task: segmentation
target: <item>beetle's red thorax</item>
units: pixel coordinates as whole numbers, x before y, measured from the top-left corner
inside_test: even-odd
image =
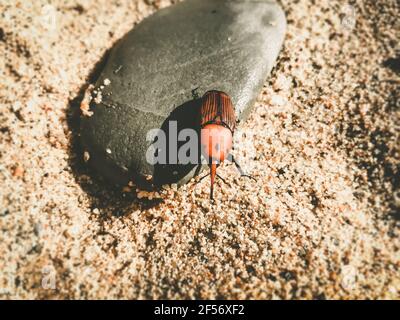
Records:
[[[202,152],[205,158],[213,162],[223,162],[227,157],[232,147],[232,134],[230,130],[224,126],[217,124],[208,124],[201,129],[201,144]]]

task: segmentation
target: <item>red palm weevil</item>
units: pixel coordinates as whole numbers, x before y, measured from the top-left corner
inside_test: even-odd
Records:
[[[216,173],[216,169],[224,160],[229,159],[234,163],[242,176],[252,177],[245,174],[230,152],[232,148],[234,131],[236,126],[236,119],[234,106],[229,96],[225,92],[213,90],[205,93],[202,99],[199,114],[199,124],[201,132],[201,150],[203,155],[208,161],[210,169],[211,182],[210,193],[210,199],[213,199],[213,192],[215,177],[218,176],[222,181],[226,183],[224,179]],[[201,181],[205,176],[200,179]]]

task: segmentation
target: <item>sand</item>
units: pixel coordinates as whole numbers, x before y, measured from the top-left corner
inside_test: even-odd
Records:
[[[139,192],[132,186],[116,191],[88,168],[78,142],[79,106],[86,88],[94,82],[103,58],[116,41],[145,17],[175,1],[56,1],[52,3],[2,0],[0,4],[0,202],[0,298],[49,298],[53,299],[120,298],[140,299],[155,298],[331,299],[400,298],[400,144],[399,68],[394,59],[399,53],[399,4],[396,0],[364,1],[349,7],[338,1],[281,1],[288,20],[287,36],[278,62],[257,101],[252,116],[239,128],[238,137],[246,133],[236,151],[244,166],[258,181],[241,179],[233,166],[227,164],[218,170],[230,185],[218,182],[215,190],[216,204],[210,204],[208,178],[197,184],[192,182],[179,189],[173,185],[158,196]]]

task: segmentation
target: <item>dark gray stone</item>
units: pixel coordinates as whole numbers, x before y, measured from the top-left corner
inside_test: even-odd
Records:
[[[193,166],[171,166],[155,167],[146,162],[146,152],[152,141],[146,141],[146,134],[150,129],[165,127],[170,119],[178,120],[179,129],[186,127],[194,127],[199,100],[193,99],[193,91],[196,87],[200,96],[209,90],[219,90],[228,93],[232,98],[238,119],[246,118],[275,62],[283,42],[286,25],[284,14],[280,7],[273,1],[253,0],[187,0],[183,2],[161,10],[144,20],[115,45],[96,84],[97,89],[107,78],[112,82],[102,90],[102,102],[98,104],[91,102],[91,109],[94,113],[91,117],[83,116],[81,123],[81,135],[84,148],[89,151],[91,163],[107,178],[114,182],[123,184],[132,179],[141,180],[142,175],[152,175],[158,183],[184,182],[194,174]]]

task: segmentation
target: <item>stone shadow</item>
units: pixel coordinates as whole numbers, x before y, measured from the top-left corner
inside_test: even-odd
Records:
[[[126,193],[122,192],[122,187],[110,183],[101,177],[99,173],[85,162],[83,158],[83,148],[80,141],[80,118],[81,116],[80,105],[83,99],[85,92],[90,84],[95,83],[106,63],[111,50],[107,50],[103,55],[90,72],[87,81],[80,89],[78,93],[74,98],[70,100],[66,113],[67,124],[71,133],[69,139],[68,156],[69,154],[68,162],[76,182],[81,186],[82,190],[88,194],[90,199],[90,207],[99,209],[102,214],[110,214],[116,216],[123,216],[135,209],[143,210],[152,207],[156,206],[163,201],[159,199],[150,200],[146,199],[138,199],[134,191]]]
[[[67,123],[71,133],[68,152],[69,156],[69,165],[76,181],[81,187],[83,191],[89,195],[92,209],[97,208],[103,213],[111,214],[115,216],[122,216],[136,209],[142,210],[156,206],[163,202],[161,199],[138,199],[134,190],[126,193],[122,192],[122,186],[111,183],[100,175],[97,170],[83,160],[83,147],[80,140],[80,131],[81,117],[80,104],[89,85],[95,83],[104,67],[111,51],[107,50],[97,64],[92,69],[85,84],[81,87],[77,95],[70,101],[66,114]],[[155,165],[154,170],[154,179],[152,184],[147,183],[143,177],[130,176],[134,181],[138,182],[142,181],[141,188],[148,190],[156,190],[165,184],[177,183],[190,173],[197,165],[195,164],[167,164],[163,165]],[[163,123],[161,128],[166,133],[168,142],[169,130],[169,121],[176,121],[177,125],[177,133],[183,129],[188,128],[196,130],[201,99],[193,94],[193,99],[184,103],[173,110],[169,116]],[[178,150],[186,141],[177,142]],[[200,158],[200,147],[198,147],[198,155]],[[169,145],[167,145],[167,155],[169,152]]]
[[[162,124],[161,129],[166,135],[167,139],[166,154],[168,159],[167,164],[156,164],[154,167],[154,180],[156,187],[165,184],[177,183],[185,179],[185,178],[193,169],[197,167],[196,163],[200,163],[200,159],[201,152],[199,143],[197,143],[197,161],[194,165],[193,163],[183,164],[178,163],[174,164],[170,164],[169,154],[171,150],[171,147],[175,148],[175,146],[170,146],[168,137],[172,134],[169,126],[170,122],[175,122],[177,126],[177,133],[178,133],[185,129],[191,129],[196,131],[197,138],[201,137],[199,136],[198,116],[201,103],[201,98],[194,97],[193,100],[188,101],[174,109],[166,120]],[[179,150],[183,145],[187,143],[189,138],[185,141],[177,141],[176,148],[178,149],[173,151]]]

